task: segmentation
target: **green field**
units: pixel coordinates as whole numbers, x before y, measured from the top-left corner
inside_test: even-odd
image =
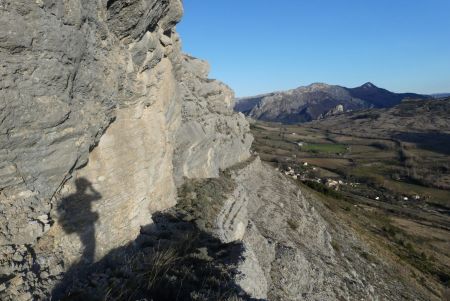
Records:
[[[322,143],[312,144],[308,143],[303,146],[300,147],[301,150],[304,151],[316,153],[336,153],[334,154],[341,153],[345,153],[347,150],[347,146],[342,144],[326,144]]]

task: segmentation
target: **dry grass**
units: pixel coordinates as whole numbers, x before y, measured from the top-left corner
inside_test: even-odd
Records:
[[[158,288],[164,280],[164,275],[167,275],[169,271],[177,266],[180,262],[190,251],[192,236],[188,235],[183,239],[165,246],[159,244],[150,250],[148,249],[144,252],[139,252],[129,257],[116,273],[123,274],[125,266],[126,271],[132,277],[127,280],[116,283],[108,289],[104,297],[104,301],[118,301],[123,300],[130,301],[134,300],[143,292],[147,292],[158,291]]]
[[[235,184],[228,173],[223,172],[220,178],[218,178],[187,180],[183,186],[179,189],[178,196],[179,196],[178,207],[186,212],[197,224],[202,230],[209,229],[213,226],[218,213],[221,209],[223,203],[227,197],[235,188]]]

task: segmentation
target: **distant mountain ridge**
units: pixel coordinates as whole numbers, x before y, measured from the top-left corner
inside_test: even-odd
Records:
[[[445,98],[450,97],[450,93],[438,93],[430,95],[435,98]]]
[[[392,107],[398,104],[404,99],[427,99],[431,98],[430,96],[411,93],[396,93],[380,88],[369,82],[359,87],[353,88],[348,88],[336,85],[330,85],[322,83],[316,83],[306,86],[286,91],[276,92],[238,99],[234,109],[246,115],[255,119],[267,121],[280,122],[289,124],[306,122],[345,112],[373,108],[387,108]]]
[[[395,93],[382,88],[380,88],[369,82],[359,87],[353,88],[346,88],[350,93],[354,97],[359,98],[372,104],[376,108],[389,108],[399,104],[402,100],[407,99],[427,99],[432,97],[427,95],[423,95],[412,93]]]

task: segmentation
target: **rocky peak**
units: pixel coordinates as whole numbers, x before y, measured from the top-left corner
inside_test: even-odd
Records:
[[[373,84],[374,83],[368,82],[364,84],[360,87],[366,89],[370,89],[379,88]]]
[[[325,83],[313,83],[313,84],[303,87],[296,88],[298,89],[296,90],[301,89],[307,89],[312,91],[325,90],[330,88],[332,86]]]

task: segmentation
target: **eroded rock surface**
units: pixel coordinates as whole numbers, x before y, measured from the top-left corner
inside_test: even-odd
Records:
[[[182,121],[183,125],[177,133],[176,141],[175,164],[178,167],[175,172],[177,183],[181,183],[183,177],[194,178],[215,177],[219,175],[219,170],[232,166],[234,163],[246,160],[250,155],[248,151],[252,142],[253,138],[249,132],[249,126],[243,114],[233,114],[234,98],[233,91],[222,83],[215,80],[211,80],[204,78],[210,68],[206,62],[184,55],[183,60],[184,72],[181,72],[181,88],[183,100],[182,111]]]
[[[22,300],[44,297],[55,281],[73,264],[79,265],[100,259],[107,252],[136,238],[142,225],[151,224],[151,213],[173,206],[176,201],[176,183],[181,184],[184,177],[207,177],[217,175],[220,170],[248,158],[251,139],[245,119],[232,111],[234,96],[230,89],[218,82],[207,79],[208,69],[204,62],[181,53],[180,41],[174,27],[183,14],[180,0],[114,0],[102,1],[64,0],[0,1],[0,57],[1,61],[0,108],[0,273],[5,281],[0,289],[1,299]]]

